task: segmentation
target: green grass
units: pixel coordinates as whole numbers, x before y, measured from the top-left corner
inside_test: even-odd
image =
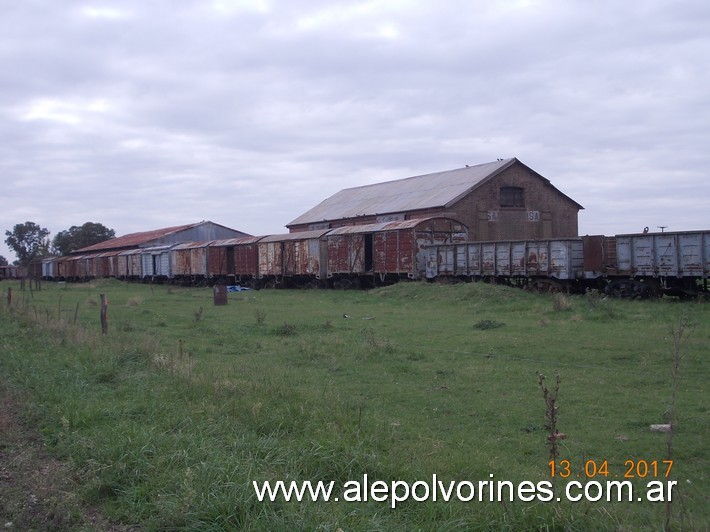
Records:
[[[122,522],[152,529],[482,529],[615,529],[662,528],[666,509],[663,503],[482,503],[406,502],[391,510],[386,503],[258,502],[251,486],[251,480],[360,480],[365,473],[372,480],[429,480],[434,473],[442,480],[547,480],[549,476],[545,407],[535,372],[561,376],[558,428],[565,433],[560,459],[570,460],[575,475],[581,472],[585,460],[608,461],[611,474],[623,474],[625,460],[664,460],[667,435],[650,432],[649,425],[666,422],[670,403],[671,328],[683,315],[692,326],[684,342],[677,405],[673,476],[679,483],[672,523],[675,528],[709,529],[708,464],[707,347],[710,343],[710,312],[707,303],[672,300],[627,302],[589,296],[561,298],[484,284],[441,285],[410,282],[370,291],[262,291],[231,294],[228,306],[212,306],[212,290],[106,282],[65,286],[44,282],[42,291],[15,291],[15,303],[8,309],[3,297],[0,339],[0,373],[27,397],[26,422],[38,427],[49,450],[72,464],[84,499]],[[101,336],[98,301],[101,292],[109,296],[109,335]]]

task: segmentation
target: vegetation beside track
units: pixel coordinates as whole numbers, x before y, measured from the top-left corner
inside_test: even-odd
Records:
[[[679,487],[671,512],[674,528],[710,528],[710,512],[706,503],[708,462],[707,349],[710,338],[710,313],[705,302],[607,300],[596,296],[539,295],[504,287],[481,284],[441,285],[410,282],[370,291],[269,290],[231,294],[228,306],[212,306],[212,290],[106,282],[72,285],[42,284],[42,291],[20,291],[18,284],[2,283],[13,288],[13,304],[1,303],[0,368],[6,387],[21,395],[21,422],[37,431],[50,453],[69,466],[78,499],[125,526],[206,529],[519,529],[542,528],[577,529],[662,528],[666,511],[664,503],[579,503],[406,502],[392,510],[385,502],[258,502],[251,480],[359,480],[366,473],[371,480],[415,482],[435,475],[442,480],[548,480],[550,475],[544,402],[536,373],[561,376],[557,427],[566,434],[558,459],[571,461],[574,475],[583,474],[586,460],[607,461],[612,474],[624,473],[626,460],[663,460],[667,453],[667,435],[649,431],[649,425],[668,422],[672,390],[673,331],[682,322],[688,326],[681,339],[672,475]],[[101,335],[99,294],[108,295],[109,334]]]

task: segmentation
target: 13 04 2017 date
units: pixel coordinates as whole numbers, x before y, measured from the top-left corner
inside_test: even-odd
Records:
[[[629,459],[625,460],[622,467],[616,466],[612,468],[607,460],[588,459],[581,463],[578,471],[574,470],[570,460],[563,459],[561,460],[552,460],[548,462],[551,477],[567,478],[572,477],[583,477],[590,478],[601,477],[624,478],[630,479],[637,478],[669,478],[673,465],[673,460],[659,460]]]

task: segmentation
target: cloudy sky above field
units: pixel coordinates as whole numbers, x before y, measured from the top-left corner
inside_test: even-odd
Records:
[[[542,0],[398,0],[364,1],[306,0],[139,0],[89,1],[22,0],[0,2],[0,111],[1,255],[15,259],[4,243],[4,231],[30,220],[56,233],[87,221],[100,222],[121,234],[207,220],[255,234],[282,233],[291,220],[342,188],[517,157],[585,207],[580,214],[580,232],[612,234],[666,226],[671,230],[710,229],[710,3],[705,0],[584,1]]]

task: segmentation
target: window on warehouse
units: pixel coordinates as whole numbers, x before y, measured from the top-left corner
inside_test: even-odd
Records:
[[[520,187],[513,187],[508,186],[500,188],[500,207],[524,207],[524,189]]]

